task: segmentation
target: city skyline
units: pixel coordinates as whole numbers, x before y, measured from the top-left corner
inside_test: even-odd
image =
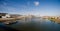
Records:
[[[0,12],[4,13],[17,14],[27,15],[28,14],[36,15],[47,16],[60,16],[60,1],[58,0],[0,0]]]

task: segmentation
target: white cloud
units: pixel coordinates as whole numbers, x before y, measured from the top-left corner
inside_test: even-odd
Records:
[[[39,4],[38,0],[37,2],[34,2],[35,6],[38,6]]]

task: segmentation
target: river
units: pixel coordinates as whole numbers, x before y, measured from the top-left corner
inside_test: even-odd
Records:
[[[17,20],[18,22],[18,23],[10,25],[5,25],[13,28],[14,28],[21,31],[60,31],[60,24],[52,22],[50,20],[39,18],[32,18],[31,20],[29,19],[24,20],[26,21],[21,20]]]

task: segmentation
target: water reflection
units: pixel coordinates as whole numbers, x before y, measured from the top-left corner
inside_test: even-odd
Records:
[[[60,24],[55,23],[50,21],[51,20],[41,19],[43,18],[36,19],[38,18],[32,18],[31,20],[27,20],[28,22],[25,21],[25,22],[22,20],[18,20],[18,23],[11,25],[7,25],[10,27],[17,29],[21,31],[60,31]]]

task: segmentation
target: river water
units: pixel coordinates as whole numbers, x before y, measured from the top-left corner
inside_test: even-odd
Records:
[[[60,31],[60,24],[52,22],[50,20],[39,18],[33,18],[31,19],[22,20],[18,20],[17,19],[18,23],[10,25],[6,25],[8,26],[16,29],[22,31]]]

